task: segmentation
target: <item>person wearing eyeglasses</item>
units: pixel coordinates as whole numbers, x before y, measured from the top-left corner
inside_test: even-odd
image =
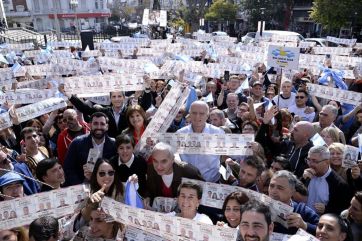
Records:
[[[338,115],[338,109],[334,106],[329,104],[324,106],[323,106],[321,111],[319,113],[319,121],[313,123],[313,127],[315,131],[315,132],[319,133],[325,128],[330,126],[334,127],[338,129],[339,137],[339,141],[344,144],[346,144],[346,142],[344,134],[334,123],[334,122]]]
[[[116,201],[123,202],[124,197],[124,193],[123,186],[118,175],[116,171],[117,167],[112,162],[108,160],[103,158],[99,158],[95,164],[90,180],[90,191],[91,195],[87,201],[87,205],[81,210],[82,217],[85,221],[89,221],[92,208],[98,205],[101,201],[104,196],[110,197],[116,200]]]
[[[298,90],[295,97],[295,104],[290,106],[288,109],[291,112],[289,113],[294,113],[294,116],[299,116],[301,120],[310,122],[314,122],[313,121],[315,117],[315,112],[311,112],[307,111],[307,104],[306,106],[308,99],[308,93],[304,90]]]
[[[303,181],[307,184],[309,196],[308,195],[307,205],[314,210],[320,215],[326,213],[340,214],[344,209],[348,208],[349,202],[351,199],[352,194],[348,185],[330,166],[330,153],[327,147],[323,146],[314,146],[309,150],[307,160],[309,168],[305,169],[303,175]]]

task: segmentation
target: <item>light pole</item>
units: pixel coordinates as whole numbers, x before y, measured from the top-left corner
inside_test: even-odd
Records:
[[[70,5],[73,11],[74,11],[75,17],[75,26],[76,34],[79,35],[79,29],[78,20],[77,16],[76,9],[78,6],[78,0],[70,0]]]

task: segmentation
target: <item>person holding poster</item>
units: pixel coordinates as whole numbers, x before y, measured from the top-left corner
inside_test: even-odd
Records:
[[[304,203],[298,203],[293,201],[292,198],[295,192],[296,182],[297,184],[297,178],[291,172],[284,170],[275,172],[270,182],[268,192],[270,197],[285,204],[293,206],[293,213],[286,216],[288,228],[286,228],[280,224],[275,222],[274,225],[274,232],[288,234],[295,234],[299,228],[306,230],[310,234],[314,235],[316,230],[316,226],[318,222],[319,218],[318,214],[310,208]]]
[[[241,219],[240,210],[241,205],[245,205],[249,200],[248,196],[242,192],[232,192],[225,198],[224,203],[222,208],[224,216],[225,224],[223,221],[219,221],[218,220],[217,225],[222,226],[228,226],[232,228],[237,228],[240,223]]]
[[[146,207],[152,203],[154,198],[159,196],[164,197],[176,197],[178,188],[182,181],[182,177],[199,180],[204,180],[201,175],[199,170],[192,165],[184,162],[175,161],[175,155],[173,150],[171,146],[162,142],[158,142],[154,147],[151,154],[153,160],[152,165],[148,165],[147,178],[147,192],[148,198],[145,198],[144,202]]]
[[[64,171],[67,178],[65,186],[75,185],[83,182],[85,178],[85,174],[89,175],[91,172],[83,166],[86,164],[90,148],[95,148],[101,153],[101,157],[106,158],[110,158],[116,154],[115,141],[107,135],[108,127],[108,119],[105,113],[99,112],[95,112],[91,117],[91,129],[90,133],[80,136],[73,140],[69,147],[64,164]]]
[[[199,206],[201,202],[202,194],[203,191],[201,186],[195,183],[191,182],[185,182],[180,184],[177,191],[177,201],[179,209],[180,209],[180,213],[172,212],[168,214],[171,216],[178,216],[183,218],[190,219],[203,223],[213,225],[212,221],[207,215],[198,213],[197,211]]]
[[[180,129],[175,133],[197,133],[220,134],[224,134],[223,130],[210,124],[206,123],[209,115],[209,108],[208,104],[202,101],[196,101],[191,104],[190,112],[191,124]],[[200,154],[196,155],[190,154],[180,154],[181,160],[191,164],[198,168],[206,182],[219,182],[220,176],[219,170],[220,166],[220,155],[204,155]]]
[[[357,164],[350,168],[347,168],[342,166],[343,160],[343,156],[345,149],[345,145],[344,145],[340,143],[332,143],[328,148],[330,152],[331,157],[330,158],[330,165],[333,170],[348,183],[349,186],[352,190],[354,192],[358,190],[362,190],[362,182],[361,171],[358,165]]]

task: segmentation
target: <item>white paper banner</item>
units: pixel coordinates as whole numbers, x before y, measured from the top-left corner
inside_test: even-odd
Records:
[[[157,133],[165,133],[176,116],[179,110],[187,98],[189,93],[189,87],[183,87],[181,83],[175,82],[173,86],[163,101],[155,114],[152,118],[150,123],[148,125],[141,138],[135,148],[136,152],[140,153],[144,158],[148,159],[152,147],[147,145],[146,146],[146,142],[147,138],[152,137]]]
[[[251,142],[254,141],[254,135],[250,134],[217,134],[195,133],[162,133],[156,135],[155,138],[159,142],[163,142],[167,143],[175,148],[176,152],[180,154],[195,154],[218,155],[252,155],[252,151],[249,147]]]
[[[26,104],[35,103],[55,96],[56,90],[54,89],[46,89],[42,90],[36,89],[19,89],[14,92],[15,91],[8,91],[4,94],[0,93],[0,103],[3,103],[7,101],[8,103],[15,104]]]
[[[61,98],[50,98],[45,100],[44,100],[37,103],[27,105],[16,109],[16,113],[18,117],[20,123],[24,122],[55,110],[63,108],[67,106],[67,104],[65,100]]]
[[[87,189],[81,185],[80,185],[59,189],[47,192],[40,193],[33,195],[6,201],[0,202],[0,211],[3,215],[3,217],[0,221],[0,230],[9,229],[26,225],[28,225],[35,219],[47,215],[51,215],[56,218],[71,214],[75,212],[79,211],[79,206],[88,195]]]
[[[242,192],[248,196],[252,200],[256,200],[263,203],[268,206],[269,206],[272,214],[272,220],[281,224],[287,228],[287,225],[285,217],[289,214],[293,212],[293,207],[292,207],[281,202],[275,200],[269,197],[264,194],[259,193],[252,190],[236,186],[232,186],[223,184],[210,183],[186,178],[182,178],[182,182],[190,181],[191,182],[196,183],[202,187],[203,191],[202,199],[201,200],[201,204],[210,207],[221,209],[226,196],[233,192]]]
[[[104,197],[101,204],[101,207],[105,213],[113,217],[116,221],[124,224],[128,226],[131,226],[166,239],[169,240],[180,240],[178,239],[187,237],[191,240],[205,240],[205,235],[207,235],[207,240],[212,241],[236,241],[237,230],[232,228],[215,226],[202,223],[188,219],[177,217],[168,216],[168,215],[147,210],[134,208],[121,203],[107,197]],[[142,235],[137,232],[133,232],[136,240],[142,240]]]
[[[353,146],[347,145],[345,145],[343,156],[342,165],[342,167],[347,168],[351,168],[357,165],[359,150],[359,148]]]
[[[106,74],[108,75],[90,76],[85,76],[65,78],[64,83],[65,91],[70,94],[77,94],[81,97],[92,97],[101,95],[108,94],[113,91],[138,91],[144,89],[143,81],[144,83],[143,77],[139,75],[113,74]]]
[[[328,36],[326,37],[327,41],[332,42],[338,44],[342,44],[350,46],[353,46],[355,43],[356,45],[357,39],[347,39],[339,38]]]
[[[346,103],[356,105],[362,102],[362,94],[357,92],[344,90],[339,89],[331,87],[308,83],[307,82],[307,86],[309,94],[317,96],[322,98],[329,99],[341,102],[342,103]]]
[[[6,112],[1,114],[0,115],[0,130],[2,130],[12,126],[13,125],[8,112]]]

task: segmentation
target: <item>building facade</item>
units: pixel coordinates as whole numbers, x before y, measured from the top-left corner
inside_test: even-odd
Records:
[[[5,13],[8,21],[9,27],[22,27],[31,26],[38,31],[46,31],[57,29],[57,22],[59,22],[60,30],[65,31],[79,29],[100,29],[104,25],[108,23],[108,19],[111,15],[111,12],[109,8],[108,0],[3,0]]]

